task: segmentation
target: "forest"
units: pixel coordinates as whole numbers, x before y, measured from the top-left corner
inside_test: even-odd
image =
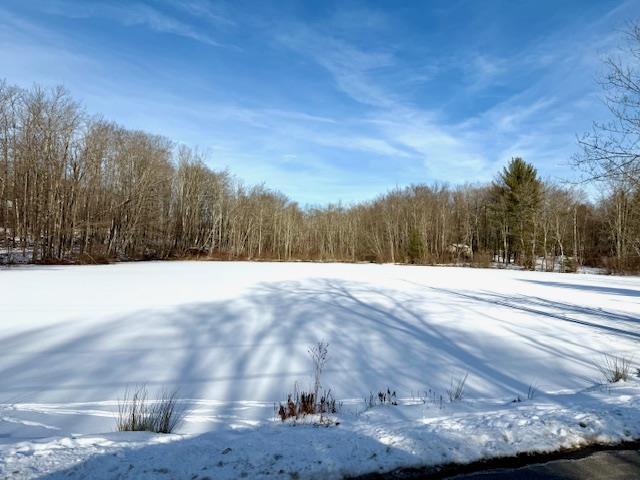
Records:
[[[20,258],[39,263],[99,263],[114,260],[189,258],[394,262],[422,264],[461,263],[487,266],[493,261],[534,269],[572,271],[581,265],[631,272],[640,270],[640,115],[639,28],[630,31],[630,54],[624,62],[607,59],[608,72],[603,83],[605,101],[611,113],[611,121],[593,126],[593,131],[578,138],[574,163],[577,179],[586,180],[596,194],[585,195],[582,182],[551,182],[538,177],[534,160],[515,157],[489,184],[417,184],[389,191],[372,200],[349,205],[302,206],[264,185],[248,186],[227,171],[213,169],[198,151],[153,134],[131,130],[87,113],[63,87],[25,89],[0,81],[0,246],[5,264]]]

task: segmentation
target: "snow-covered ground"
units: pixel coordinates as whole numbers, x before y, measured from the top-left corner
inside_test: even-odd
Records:
[[[640,278],[561,274],[509,270],[341,264],[198,262],[158,262],[74,267],[21,266],[0,270],[0,477],[115,478],[128,474],[133,478],[226,478],[270,476],[337,477],[400,467],[474,461],[481,458],[640,437],[640,383],[635,380],[608,387],[594,386],[601,378],[597,367],[606,353],[638,360],[640,333]],[[306,349],[321,338],[329,342],[330,359],[322,383],[344,402],[333,426],[289,425],[274,419],[274,402],[284,399],[297,380],[303,387],[311,384],[311,366]],[[114,409],[126,387],[145,383],[150,391],[177,387],[189,413],[176,434],[115,433]],[[365,409],[363,398],[388,386],[399,394],[400,405]],[[469,374],[463,402],[449,403],[445,395],[451,379]],[[533,400],[525,399],[530,384],[538,388]],[[423,399],[428,390],[436,393],[436,401]]]

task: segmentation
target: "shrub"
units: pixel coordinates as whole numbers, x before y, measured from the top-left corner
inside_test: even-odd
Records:
[[[117,431],[146,431],[158,433],[172,433],[177,426],[183,421],[185,412],[179,407],[176,390],[170,393],[163,391],[158,400],[149,400],[146,386],[139,387],[130,395],[129,389],[125,390],[123,401],[118,401]]]
[[[386,393],[384,390],[380,391],[376,394],[370,391],[369,399],[365,398],[365,404],[367,408],[372,408],[378,405],[389,405],[398,406],[397,399],[395,390],[392,392],[388,387]]]
[[[323,420],[322,415],[337,413],[338,407],[330,389],[326,390],[322,389],[322,374],[328,358],[328,343],[321,341],[309,348],[308,352],[312,360],[314,372],[314,383],[312,392],[299,391],[296,383],[294,386],[294,392],[288,395],[286,403],[280,403],[277,409],[278,415],[282,421],[292,418],[296,419],[308,415],[320,414],[322,422]]]
[[[601,262],[607,273],[610,274],[631,275],[640,273],[640,256],[632,256],[624,259],[618,259],[614,257],[606,257],[602,258]]]
[[[360,257],[360,261],[364,262],[373,263],[379,263],[380,261],[377,255],[372,253],[369,253],[365,254]]]
[[[437,406],[441,409],[444,407],[442,394],[438,394],[436,391],[429,388],[421,397],[422,403],[427,404],[425,403],[430,403]]]
[[[530,384],[528,388],[527,395],[527,400],[532,400],[535,396],[537,392],[537,391],[536,387],[532,384]],[[511,402],[514,403],[519,403],[523,401],[521,396],[519,395]]]
[[[610,356],[605,354],[602,363],[597,366],[601,373],[605,383],[615,383],[622,380],[626,381],[630,379],[631,362],[627,359],[623,357]]]
[[[577,272],[579,265],[577,261],[574,257],[563,257],[565,258],[561,258],[561,272],[568,273],[573,273]]]
[[[91,255],[87,253],[79,255],[76,263],[80,264],[99,265],[105,265],[111,263],[110,259],[107,255],[103,254],[95,254]]]
[[[283,422],[290,418],[297,419],[309,415],[314,415],[335,414],[338,410],[338,406],[330,390],[322,393],[319,398],[312,392],[298,391],[297,384],[294,388],[294,393],[288,395],[287,402],[283,404],[279,404],[278,415]]]
[[[320,340],[318,343],[309,348],[308,352],[312,360],[314,371],[314,390],[315,398],[317,398],[321,385],[321,378],[324,367],[328,358],[328,343]]]
[[[535,264],[536,258],[533,256],[526,254],[528,255],[524,255],[524,257],[522,261],[522,265],[524,269],[529,270],[535,270]]]
[[[451,380],[450,387],[447,391],[448,397],[450,402],[460,401],[463,399],[465,386],[468,375],[468,371],[464,376],[456,380],[452,376]]]
[[[492,263],[492,254],[489,252],[474,252],[473,257],[471,261],[471,266],[477,268],[487,268],[491,267]]]

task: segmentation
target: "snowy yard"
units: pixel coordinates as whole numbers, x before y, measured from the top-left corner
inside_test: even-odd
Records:
[[[539,451],[640,437],[640,383],[635,379],[608,387],[595,386],[601,379],[597,366],[605,353],[640,360],[640,278],[438,267],[295,263],[157,262],[78,267],[20,267],[0,269],[0,477],[111,478],[128,473],[137,478],[175,478],[338,477],[411,466],[464,462],[534,450]],[[322,382],[344,403],[334,426],[286,425],[275,419],[274,403],[285,399],[296,381],[305,388],[313,382],[307,348],[321,338],[329,342],[329,362]],[[188,413],[177,434],[115,433],[114,411],[127,386],[146,384],[151,392],[177,386]],[[387,387],[397,392],[400,405],[366,409],[362,398]],[[469,373],[463,401],[449,404],[446,393],[452,379]],[[436,401],[421,401],[428,390],[436,393]],[[538,390],[532,401],[526,399],[530,384]]]

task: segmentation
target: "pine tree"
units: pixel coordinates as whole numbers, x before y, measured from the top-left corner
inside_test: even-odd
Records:
[[[407,253],[409,263],[414,264],[418,263],[422,260],[424,249],[422,239],[418,231],[413,228],[410,232]]]
[[[502,171],[495,185],[498,195],[500,209],[503,214],[504,229],[510,249],[526,266],[531,267],[535,265],[535,258],[537,234],[536,223],[536,214],[540,205],[542,186],[534,166],[526,162],[521,157],[514,157]]]

